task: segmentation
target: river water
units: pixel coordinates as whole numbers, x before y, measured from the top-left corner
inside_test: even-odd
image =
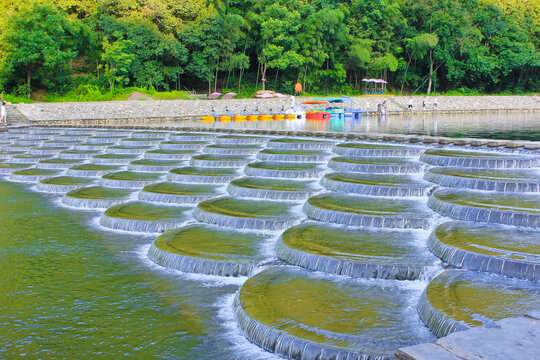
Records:
[[[1,275],[0,296],[0,359],[165,359],[268,358],[273,356],[248,342],[237,329],[232,314],[232,297],[245,279],[228,280],[223,278],[182,274],[155,266],[146,258],[146,250],[154,238],[112,231],[102,231],[95,221],[98,211],[72,211],[57,204],[57,197],[30,191],[30,185],[12,183],[0,180],[0,271]]]

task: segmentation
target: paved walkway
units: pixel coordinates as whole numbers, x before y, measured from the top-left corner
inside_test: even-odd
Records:
[[[400,360],[430,360],[434,359],[441,360],[505,360],[540,359],[540,309],[529,313],[519,318],[509,318],[497,321],[493,324],[476,327],[470,330],[455,333],[432,342],[400,349],[396,353],[396,358]]]

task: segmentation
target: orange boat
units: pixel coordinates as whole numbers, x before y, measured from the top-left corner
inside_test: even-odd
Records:
[[[257,115],[248,115],[247,118],[248,121],[255,122],[259,120],[259,116]]]
[[[213,116],[202,116],[202,122],[207,123],[211,123],[215,122],[215,117]]]
[[[296,119],[296,115],[294,114],[286,114],[285,117],[286,120],[294,120]]]
[[[243,115],[236,115],[233,117],[233,121],[238,122],[245,122],[247,120],[247,116]]]
[[[328,101],[322,100],[311,100],[309,101],[305,101],[301,103],[303,104],[324,104],[328,103]]]
[[[285,115],[281,114],[275,114],[274,116],[274,120],[283,120],[285,119]]]
[[[273,115],[270,115],[266,114],[264,115],[260,115],[259,118],[260,121],[272,121],[273,119]]]
[[[329,120],[330,118],[330,113],[325,111],[313,111],[306,114],[306,119],[311,120]]]
[[[231,116],[223,115],[222,115],[218,117],[220,123],[221,122],[231,122],[232,118]]]

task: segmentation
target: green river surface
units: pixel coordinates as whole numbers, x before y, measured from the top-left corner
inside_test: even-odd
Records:
[[[99,213],[94,211],[73,211],[58,205],[57,196],[31,192],[30,185],[9,183],[0,179],[0,359],[237,359],[274,358],[271,354],[263,351],[246,341],[237,329],[232,314],[232,298],[244,279],[228,280],[222,278],[184,274],[152,265],[146,257],[146,251],[153,238],[100,229],[95,220]]]

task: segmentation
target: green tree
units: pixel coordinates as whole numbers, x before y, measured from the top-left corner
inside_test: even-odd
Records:
[[[33,87],[41,85],[50,90],[62,90],[69,82],[69,66],[71,62],[77,55],[76,37],[80,29],[78,25],[67,19],[64,13],[46,5],[35,4],[28,9],[18,13],[8,20],[8,28],[0,35],[0,81],[8,91],[22,85],[21,79],[25,79],[27,92],[29,98]]]

